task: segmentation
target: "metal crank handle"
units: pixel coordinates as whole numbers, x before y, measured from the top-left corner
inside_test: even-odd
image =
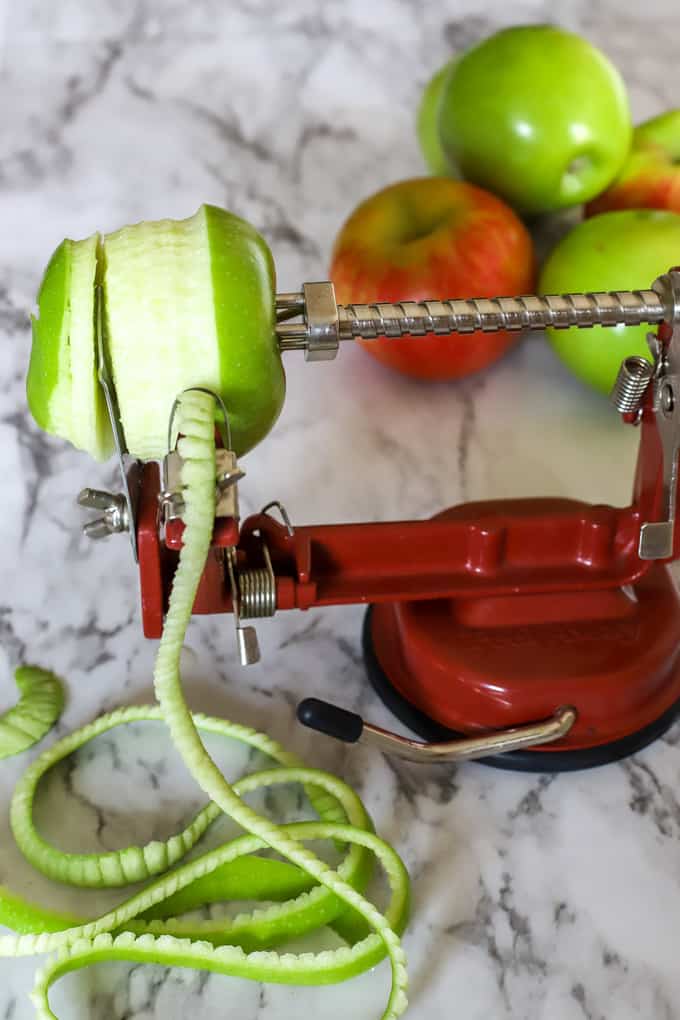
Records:
[[[439,743],[427,743],[407,738],[365,722],[359,715],[315,698],[306,698],[298,705],[297,716],[300,722],[312,729],[348,743],[363,742],[391,755],[414,762],[454,762],[484,758],[490,755],[510,752],[553,742],[566,735],[574,724],[577,714],[575,709],[568,706],[557,709],[552,717],[544,721]]]
[[[536,330],[556,328],[652,324],[677,322],[680,313],[675,299],[680,271],[673,270],[658,279],[649,290],[583,293],[490,298],[413,301],[367,304],[337,305],[332,282],[304,283],[301,293],[278,294],[276,331],[281,351],[304,350],[307,360],[327,360],[335,358],[341,340],[388,338],[434,334]]]

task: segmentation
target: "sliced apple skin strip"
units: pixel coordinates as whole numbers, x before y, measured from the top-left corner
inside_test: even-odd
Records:
[[[92,740],[118,727],[135,723],[164,722],[159,706],[129,706],[110,713],[65,736],[41,754],[23,774],[15,788],[10,807],[10,822],[15,840],[24,857],[38,870],[54,881],[86,888],[114,888],[146,880],[175,866],[197,843],[222,812],[214,803],[206,804],[184,829],[166,840],[100,853],[63,852],[46,841],[36,829],[33,819],[33,805],[41,779],[57,764]],[[242,742],[276,761],[280,767],[291,768],[302,765],[298,759],[265,734],[231,722],[197,714],[194,718],[199,731]],[[307,788],[308,797],[323,821],[349,822],[360,828],[372,829],[371,822],[359,798],[347,788],[342,801],[313,786]],[[272,884],[263,867],[250,883],[242,885],[244,898],[257,899],[261,896],[294,895],[285,891],[298,883],[300,893],[315,884],[298,869],[288,865],[292,872],[285,881],[282,873],[277,884]],[[195,884],[166,909],[179,914],[211,901],[211,882]],[[258,773],[239,780],[233,787],[240,795],[259,785]],[[231,898],[230,889],[231,876],[211,876],[221,897]],[[349,864],[352,874],[363,871],[365,854]]]
[[[21,666],[15,670],[15,681],[20,693],[19,701],[13,706],[0,715],[0,759],[21,753],[40,741],[50,730],[61,715],[64,704],[64,690],[61,680],[53,673],[35,666]]]
[[[267,845],[310,874],[315,880],[329,889],[364,918],[384,943],[392,968],[392,984],[383,1020],[390,1020],[401,1015],[406,1007],[407,976],[404,953],[399,938],[377,908],[338,876],[327,864],[241,801],[206,750],[183,697],[179,668],[180,651],[191,616],[196,591],[210,547],[215,514],[215,442],[211,427],[214,399],[205,393],[193,392],[184,395],[180,407],[180,451],[183,461],[182,472],[185,500],[183,545],[174,578],[169,607],[154,669],[154,683],[156,695],[176,746],[192,775],[212,800],[248,832],[262,839]]]

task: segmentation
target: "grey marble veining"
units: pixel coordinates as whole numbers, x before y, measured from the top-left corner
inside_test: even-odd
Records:
[[[636,120],[677,103],[680,18],[675,0],[640,5],[632,0],[492,3],[393,0],[318,2],[134,0],[10,0],[0,12],[0,466],[3,511],[0,562],[0,663],[3,705],[11,700],[10,666],[28,658],[68,677],[69,702],[56,733],[62,734],[118,704],[148,701],[155,644],[140,636],[135,571],[122,539],[91,547],[80,535],[73,495],[85,484],[111,484],[116,473],[37,433],[25,409],[24,382],[29,345],[27,318],[45,260],[64,235],[79,237],[141,219],[190,215],[203,200],[228,206],[262,228],[275,253],[281,290],[325,276],[332,239],[357,201],[389,182],[423,172],[412,123],[423,83],[446,57],[503,24],[552,19],[585,33],[615,59],[626,76]],[[413,878],[413,918],[407,934],[413,1017],[511,1020],[666,1020],[680,1016],[680,782],[679,728],[636,757],[595,772],[555,777],[502,774],[476,765],[425,767],[390,761],[367,749],[346,750],[295,725],[295,701],[306,692],[330,696],[386,725],[388,718],[365,683],[359,648],[361,609],[349,607],[278,616],[260,627],[263,662],[246,673],[238,667],[228,620],[200,620],[191,626],[183,666],[191,706],[266,729],[312,764],[337,770],[360,790],[380,832],[400,849]],[[284,501],[297,523],[423,516],[465,498],[550,494],[621,503],[627,499],[637,443],[603,401],[570,379],[536,337],[474,381],[426,388],[386,372],[359,350],[343,350],[334,366],[287,361],[289,396],[277,430],[247,460],[243,502],[246,513],[275,497]],[[202,802],[159,727],[134,728],[102,739],[53,775],[36,812],[44,831],[68,849],[105,849],[170,833]],[[53,994],[53,1009],[64,1020],[80,1018],[291,1020],[309,1010],[325,1017],[378,1017],[388,983],[385,967],[332,990],[264,986],[195,972],[114,964],[69,976]],[[0,882],[45,904],[94,915],[117,897],[56,887],[24,865],[10,837],[7,813],[10,793],[32,752],[0,767]],[[35,960],[0,961],[0,1019],[27,1020]],[[241,758],[222,749],[225,766],[235,772]]]

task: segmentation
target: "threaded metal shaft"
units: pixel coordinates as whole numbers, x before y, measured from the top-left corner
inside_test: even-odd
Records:
[[[479,299],[342,305],[338,305],[339,339],[390,337],[412,335],[530,330],[541,330],[547,327],[557,328],[626,325],[661,322],[664,317],[664,306],[660,297],[652,290],[639,291],[489,298]]]
[[[459,333],[561,329],[580,327],[655,324],[663,322],[680,322],[680,270],[670,270],[668,274],[658,278],[649,290],[575,293],[558,295],[526,295],[514,297],[387,302],[337,305],[332,282],[305,283],[301,293],[277,295],[276,304],[276,331],[281,351],[304,349],[307,360],[326,360],[336,355],[340,340],[387,338],[433,334],[444,335]],[[289,321],[299,316],[301,321]]]

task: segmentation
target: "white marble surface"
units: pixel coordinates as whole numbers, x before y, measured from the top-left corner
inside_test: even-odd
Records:
[[[154,645],[141,638],[134,567],[123,539],[92,547],[81,536],[73,497],[83,484],[113,483],[114,472],[37,433],[25,411],[24,382],[29,346],[27,316],[45,260],[59,240],[145,218],[190,215],[203,200],[226,205],[259,225],[275,249],[281,290],[325,275],[332,236],[355,203],[382,185],[423,171],[412,125],[418,95],[429,74],[451,53],[501,24],[550,18],[582,31],[614,57],[625,73],[637,119],[678,102],[680,17],[676,0],[639,5],[635,0],[488,3],[396,0],[273,3],[269,0],[93,0],[9,0],[0,25],[0,472],[2,479],[2,551],[0,555],[0,702],[12,701],[9,666],[25,658],[48,665],[68,678],[69,703],[57,732],[63,733],[118,704],[149,700]],[[413,916],[405,942],[410,961],[412,1017],[512,1020],[665,1020],[680,1016],[680,727],[630,761],[591,772],[554,778],[503,774],[472,764],[457,768],[396,764],[369,750],[347,751],[296,726],[292,709],[300,694],[325,693],[385,724],[388,717],[366,685],[359,653],[360,608],[333,609],[307,614],[282,614],[260,627],[264,662],[246,673],[237,666],[230,623],[220,618],[192,625],[186,658],[187,692],[192,706],[264,727],[315,765],[335,768],[362,792],[378,828],[401,851],[413,877]],[[567,494],[596,501],[626,501],[637,442],[602,401],[571,380],[539,339],[529,339],[493,370],[462,384],[424,387],[387,373],[358,350],[343,350],[334,366],[310,366],[290,357],[288,402],[274,434],[246,460],[245,511],[280,497],[298,523],[422,516],[464,499],[533,494]],[[172,830],[201,799],[157,729],[107,738],[55,775],[38,808],[47,830],[67,848],[111,848]],[[265,988],[232,979],[116,963],[65,978],[52,997],[60,1018],[174,1019],[191,1015],[285,1020],[309,1010],[328,1017],[377,1017],[388,980],[384,968],[332,990]],[[30,753],[0,766],[0,881],[42,902],[94,913],[108,898],[51,886],[22,863],[9,835],[7,802]],[[34,960],[0,961],[0,1019],[27,1020]]]

